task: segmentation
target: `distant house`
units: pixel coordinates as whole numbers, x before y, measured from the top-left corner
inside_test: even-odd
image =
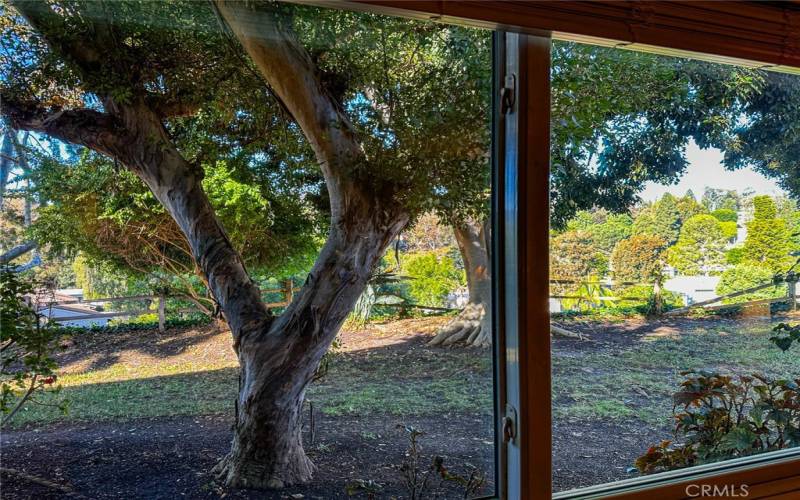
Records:
[[[691,305],[698,302],[712,299],[718,296],[716,290],[720,280],[720,276],[677,276],[667,280],[664,284],[664,289],[679,294],[684,298],[686,305]]]
[[[106,326],[112,318],[103,318],[77,319],[73,320],[69,318],[95,314],[99,311],[85,304],[74,303],[76,304],[61,304],[52,306],[44,306],[39,308],[39,314],[56,322],[63,326],[88,328],[94,326]]]
[[[71,289],[60,289],[53,292],[45,292],[39,293],[34,301],[41,304],[37,309],[38,314],[63,326],[88,328],[94,326],[106,326],[112,318],[70,319],[68,318],[97,314],[97,306],[82,303],[83,290],[79,288]],[[48,302],[58,304],[49,306]]]

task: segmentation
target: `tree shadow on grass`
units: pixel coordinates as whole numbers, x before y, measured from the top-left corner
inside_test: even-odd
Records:
[[[63,350],[56,354],[56,360],[64,372],[83,373],[105,369],[121,362],[135,365],[172,358],[190,358],[193,347],[200,351],[201,357],[210,363],[219,362],[236,363],[230,333],[220,329],[214,325],[172,328],[163,333],[153,330],[107,330],[70,332],[62,341]]]

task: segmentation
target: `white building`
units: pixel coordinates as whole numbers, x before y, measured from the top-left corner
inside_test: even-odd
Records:
[[[718,296],[716,290],[720,280],[720,276],[677,276],[667,280],[664,284],[664,289],[679,294],[684,298],[686,305],[691,305],[698,302],[712,299]]]

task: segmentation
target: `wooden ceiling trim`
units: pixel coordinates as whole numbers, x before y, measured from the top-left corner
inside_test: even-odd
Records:
[[[734,59],[749,62],[751,66],[761,66],[787,70],[800,67],[800,2],[698,1],[543,1],[493,0],[471,1],[439,0],[357,0],[335,1],[313,0],[308,3],[362,10],[377,10],[399,15],[538,34],[554,32],[614,40],[623,43],[656,46],[691,53],[704,53],[723,57],[723,63]]]

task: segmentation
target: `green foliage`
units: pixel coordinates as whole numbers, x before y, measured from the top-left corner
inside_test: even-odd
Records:
[[[639,299],[635,301],[627,300],[622,303],[632,305],[640,313],[648,316],[656,313],[656,308],[658,307],[657,300],[660,300],[660,306],[662,311],[685,306],[683,298],[680,294],[662,289],[660,292],[660,299],[655,296],[655,288],[653,285],[641,284],[621,288],[616,292],[618,297],[622,299]]]
[[[601,209],[592,211],[581,211],[577,213],[575,217],[568,222],[566,227],[568,231],[584,231],[588,233],[596,247],[604,253],[610,256],[618,242],[629,237],[632,231],[633,220],[628,214],[610,214],[606,211]]]
[[[385,271],[376,274],[372,277],[357,301],[347,321],[350,327],[363,327],[373,316],[376,306],[385,305],[393,305],[402,304],[406,302],[406,298],[402,296],[402,289],[397,285],[405,284],[406,279],[390,271]]]
[[[107,297],[116,297],[147,293],[151,291],[143,280],[112,266],[105,262],[91,262],[84,254],[78,254],[73,261],[72,267],[75,274],[75,285],[82,289],[84,298],[89,299]]]
[[[664,441],[648,450],[646,454],[637,459],[636,466],[642,473],[650,473],[697,465],[792,447],[800,445],[800,380],[774,379],[761,375],[735,377],[707,371],[693,372],[682,372],[686,379],[681,385],[681,390],[674,395],[675,408],[681,408],[675,415],[676,426],[675,433],[682,443],[675,445],[669,441]]]
[[[727,264],[732,265],[738,265],[744,261],[744,249],[739,246],[730,249],[726,252],[725,256]]]
[[[605,274],[608,266],[607,259],[595,244],[590,233],[583,231],[567,231],[550,240],[550,279],[563,281],[567,283],[555,284],[550,289],[557,294],[563,294],[564,292],[576,290],[590,275],[601,276]]]
[[[728,208],[721,208],[713,211],[711,214],[721,222],[731,222],[736,223],[738,220],[738,214],[736,210]]]
[[[720,227],[726,240],[730,241],[734,241],[738,234],[738,226],[736,222],[732,221],[720,221]]]
[[[732,128],[737,127],[740,116],[735,104],[759,91],[762,80],[761,74],[755,71],[633,52],[594,47],[568,42],[554,42],[552,61],[552,225],[560,230],[577,210],[601,207],[616,211],[635,206],[638,194],[648,181],[669,184],[678,179],[687,166],[683,151],[691,137],[701,147],[727,147]],[[648,232],[663,237],[670,244],[675,240],[664,234]]]
[[[743,250],[743,259],[768,268],[774,273],[782,272],[794,261],[790,255],[792,248],[792,237],[786,220],[776,218],[777,210],[774,200],[768,196],[756,196],[754,200],[755,215],[753,220],[747,224],[748,231]]]
[[[723,272],[716,290],[718,296],[725,295],[755,287],[762,284],[773,282],[774,275],[771,270],[751,263],[741,263]],[[724,303],[729,304],[741,303],[764,299],[784,297],[786,294],[785,286],[774,286],[759,291],[724,300]]]
[[[790,325],[782,323],[773,328],[774,335],[769,339],[772,342],[784,352],[788,351],[794,343],[800,344],[800,325]]]
[[[76,163],[67,165],[54,161],[45,162],[35,173],[37,190],[41,198],[50,200],[49,206],[39,208],[39,216],[32,228],[32,233],[37,242],[54,252],[82,253],[99,267],[101,262],[117,268],[117,273],[142,275],[160,271],[177,275],[194,275],[194,265],[185,238],[173,220],[141,181],[128,171],[118,171],[108,160],[92,154],[85,154]],[[280,277],[308,269],[320,242],[316,215],[311,208],[295,199],[295,194],[276,193],[239,179],[237,173],[223,161],[206,166],[203,187],[236,249],[240,251],[249,266]]]
[[[661,281],[665,263],[664,258],[664,241],[657,236],[641,234],[619,242],[615,248],[611,261],[616,281],[627,282],[650,283]]]
[[[577,298],[562,299],[561,302],[564,309],[571,311],[585,311],[602,307],[613,307],[616,302],[614,294],[610,289],[599,282],[597,277],[593,276],[587,276],[585,281],[574,287],[574,291],[568,292]]]
[[[716,273],[725,261],[725,245],[727,239],[719,221],[711,215],[696,215],[687,220],[681,228],[678,242],[668,251],[668,262],[680,273],[686,275],[697,275],[705,273]]]
[[[675,197],[668,193],[659,200],[649,207],[642,210],[634,220],[632,234],[637,235],[648,235],[657,237],[663,240],[666,246],[672,246],[677,240],[680,232],[681,224],[681,214]]]
[[[6,425],[24,404],[34,402],[37,393],[45,391],[59,391],[61,387],[56,385],[56,363],[51,355],[57,347],[58,331],[52,328],[36,313],[35,304],[31,305],[28,301],[33,291],[33,284],[22,280],[17,274],[3,269],[0,273],[0,410],[4,415],[0,425]],[[62,400],[55,403],[62,411],[66,411],[66,401]]]
[[[754,218],[757,220],[771,220],[777,218],[777,207],[772,197],[765,195],[754,196],[753,202],[754,208]]]
[[[707,187],[704,192],[701,202],[713,216],[718,210],[732,211],[737,214],[740,207],[741,202],[740,195],[734,190],[730,190],[718,189]]]
[[[438,307],[443,306],[447,295],[456,289],[466,284],[466,276],[463,270],[457,268],[454,261],[446,252],[438,251],[409,253],[403,258],[402,269],[402,274],[409,279],[408,283],[409,293],[413,301],[417,304]]]
[[[708,213],[707,208],[698,202],[690,190],[686,195],[676,200],[676,205],[680,214],[680,219],[682,223],[697,215],[706,214]]]
[[[769,177],[779,180],[782,187],[795,197],[800,196],[800,168],[797,161],[797,147],[800,140],[800,131],[796,126],[800,121],[800,80],[796,76],[769,72],[764,72],[760,74],[762,80],[761,89],[742,102],[741,111],[748,119],[745,123],[736,128],[729,142],[732,147],[726,148],[725,165],[730,168],[751,167]]]
[[[396,184],[404,188],[395,198],[416,215],[432,210],[448,221],[472,217],[482,220],[488,213],[490,168],[488,155],[491,131],[491,32],[433,23],[417,23],[399,18],[326,9],[287,6],[296,32],[348,115],[370,160],[359,173],[369,185]],[[453,89],[459,89],[460,99],[452,99]]]

